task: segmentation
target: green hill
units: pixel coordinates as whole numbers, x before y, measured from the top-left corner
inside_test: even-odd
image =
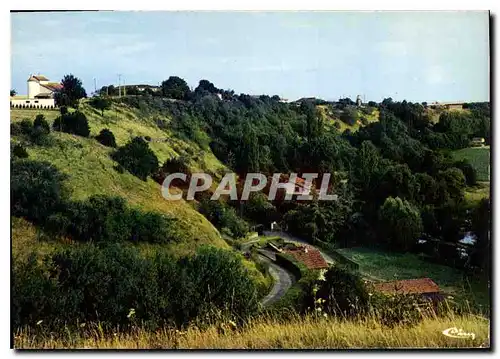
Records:
[[[358,108],[355,106],[348,106],[343,110],[336,109],[329,105],[319,105],[317,107],[326,126],[335,126],[341,133],[348,129],[354,132],[358,130],[361,127],[367,124],[378,121],[380,113],[378,109],[369,107]]]
[[[95,194],[110,194],[123,197],[130,205],[146,210],[164,212],[176,219],[176,231],[182,239],[179,243],[166,245],[165,249],[178,254],[190,253],[199,245],[210,244],[223,248],[230,248],[214,226],[190,204],[184,201],[166,201],[161,195],[161,186],[150,178],[145,182],[127,172],[120,173],[114,169],[116,164],[110,157],[111,149],[102,145],[93,138],[102,128],[108,128],[115,134],[117,146],[123,145],[135,136],[148,136],[152,139],[150,146],[157,156],[161,165],[167,159],[184,155],[190,159],[189,166],[192,171],[203,170],[216,174],[224,167],[210,151],[200,149],[198,145],[172,136],[168,130],[159,128],[154,121],[154,113],[144,116],[122,104],[113,103],[112,108],[104,113],[104,116],[84,102],[81,106],[81,111],[87,116],[92,136],[87,138],[54,131],[50,134],[55,138],[55,145],[48,147],[28,146],[27,150],[30,159],[50,162],[69,177],[65,184],[72,190],[72,199],[84,199]],[[43,114],[50,124],[59,115],[59,111],[25,110],[13,109],[11,113],[11,121],[15,122],[27,118],[33,120],[37,114]],[[11,142],[19,142],[19,138],[13,135]],[[14,221],[14,232],[19,221]]]

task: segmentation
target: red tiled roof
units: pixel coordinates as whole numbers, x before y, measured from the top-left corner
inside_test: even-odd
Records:
[[[328,264],[317,249],[312,248],[308,246],[304,246],[304,247],[296,249],[291,250],[289,249],[285,249],[284,252],[293,256],[297,261],[301,262],[305,265],[310,269],[321,269],[328,268]],[[305,251],[307,247],[307,252]]]
[[[418,279],[402,280],[396,281],[386,282],[374,284],[374,289],[381,292],[393,294],[399,293],[410,294],[415,294],[436,293],[440,291],[439,286],[429,278],[420,278]]]
[[[46,84],[40,84],[40,86],[42,86],[52,91],[55,91],[60,89],[64,86],[62,84],[58,83],[50,83]]]
[[[34,80],[41,81],[49,81],[49,79],[42,75],[32,75],[29,79],[28,81]]]

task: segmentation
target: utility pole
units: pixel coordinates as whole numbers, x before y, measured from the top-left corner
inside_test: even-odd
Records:
[[[119,97],[121,97],[121,74],[118,74],[118,85],[119,93]]]
[[[94,93],[97,93],[96,80],[95,76],[93,80],[94,80],[94,89],[95,89]]]

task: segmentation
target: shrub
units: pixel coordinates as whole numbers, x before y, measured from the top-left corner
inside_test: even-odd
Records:
[[[196,318],[202,322],[210,319],[210,315],[221,313],[244,319],[258,310],[258,302],[255,283],[248,276],[240,256],[228,251],[207,247],[200,247],[195,256],[177,260],[162,251],[151,257],[145,257],[134,248],[115,244],[99,248],[91,245],[73,246],[57,250],[40,261],[33,258],[26,263],[14,262],[12,291],[13,321],[15,326],[35,323],[42,319],[44,328],[57,329],[72,324],[98,321],[105,327],[109,325],[126,327],[137,322],[154,327],[169,324],[183,325]]]
[[[37,128],[39,129],[43,132],[47,134],[51,133],[50,132],[50,127],[49,123],[45,120],[45,118],[43,114],[38,114],[40,115],[37,115],[34,121],[33,126],[36,130]]]
[[[417,325],[423,318],[423,314],[426,308],[433,311],[430,301],[429,301],[418,295],[399,294],[395,295],[387,295],[380,293],[374,293],[370,299],[370,306],[373,314],[378,320],[382,324],[389,327],[393,327],[397,325]]]
[[[11,134],[15,136],[20,136],[33,144],[42,146],[46,145],[50,145],[52,142],[49,136],[50,130],[48,123],[44,120],[43,115],[38,115],[34,123],[30,119],[25,119],[18,123],[11,123]]]
[[[78,135],[84,137],[89,137],[90,133],[90,128],[86,117],[81,111],[75,111],[77,112],[63,114],[54,120],[53,127],[54,130],[68,133]]]
[[[340,116],[340,120],[348,125],[352,126],[355,125],[356,121],[358,120],[359,116],[358,112],[353,108],[351,107],[346,107]]]
[[[22,158],[27,158],[28,156],[28,154],[25,148],[20,144],[15,144],[12,148],[11,150],[12,154],[13,157]]]
[[[348,317],[356,316],[364,314],[368,308],[369,295],[364,283],[358,274],[351,272],[343,267],[337,266],[333,266],[328,269],[324,275],[324,280],[320,280],[312,295],[308,299],[308,303],[311,308],[317,307],[322,304],[322,309],[328,313],[339,316]]]
[[[149,212],[145,212],[137,210],[130,210],[130,218],[132,225],[131,238],[133,241],[137,241],[153,243],[163,243],[177,240],[176,238],[170,229],[171,227],[171,219],[167,218],[166,216],[159,213]]]
[[[170,230],[171,226],[170,219],[161,214],[150,212],[145,212],[127,207],[126,203],[122,198],[103,195],[95,195],[84,201],[67,203],[63,210],[53,213],[47,220],[46,229],[55,234],[68,236],[74,240],[86,242],[117,242],[126,241],[163,243],[176,239]]]
[[[114,134],[109,129],[105,128],[100,131],[100,133],[96,136],[96,140],[105,146],[110,147],[116,147],[116,142]]]
[[[108,98],[100,96],[94,96],[89,102],[90,105],[96,109],[101,111],[101,116],[105,115],[104,114],[104,111],[110,109],[111,105],[111,101]]]
[[[239,217],[237,215],[234,209],[221,200],[213,201],[208,198],[204,198],[200,200],[198,209],[213,225],[220,229],[226,229],[225,233],[236,238],[244,237],[248,233],[249,229],[248,223]]]
[[[454,167],[456,167],[460,169],[464,175],[465,179],[465,182],[467,186],[473,186],[477,184],[477,173],[474,167],[466,160],[461,160],[463,161],[458,161],[454,163]]]
[[[121,147],[112,155],[112,158],[130,172],[139,178],[145,181],[149,175],[155,172],[158,167],[158,160],[154,152],[150,149],[148,144],[140,137],[135,137],[132,141]]]
[[[66,177],[62,174],[50,163],[26,160],[16,160],[12,162],[11,175],[11,212],[14,216],[23,217],[33,221],[42,221],[46,219],[48,215],[56,211],[67,197],[67,193],[63,186],[63,181]]]

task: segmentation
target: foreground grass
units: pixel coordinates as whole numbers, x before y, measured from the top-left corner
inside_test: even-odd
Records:
[[[333,319],[296,318],[286,322],[273,319],[258,319],[242,328],[233,330],[221,330],[221,326],[212,326],[207,329],[192,327],[184,331],[178,331],[166,328],[155,331],[146,331],[140,328],[127,332],[115,331],[106,335],[97,325],[94,329],[84,328],[78,332],[67,332],[59,337],[49,333],[36,335],[28,328],[16,332],[14,338],[14,348],[19,349],[90,348],[101,349],[338,349],[373,348],[489,348],[489,322],[486,318],[470,316],[456,317],[451,316],[446,318],[429,318],[412,327],[397,326],[393,328],[381,326],[376,320],[344,321]],[[469,333],[474,333],[475,338],[451,338],[441,334],[444,329],[455,327]]]
[[[476,169],[477,173],[477,181],[490,181],[490,173],[489,169],[490,163],[490,146],[485,146],[483,147],[473,147],[461,149],[456,151],[452,152],[453,157],[457,160],[461,160],[465,159],[469,161],[474,168]]]

